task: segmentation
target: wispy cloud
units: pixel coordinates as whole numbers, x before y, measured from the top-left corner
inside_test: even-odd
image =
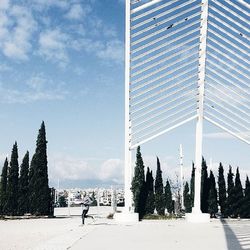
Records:
[[[124,50],[123,43],[120,41],[115,39],[115,40],[108,41],[101,50],[97,51],[97,55],[98,57],[103,59],[115,61],[115,62],[119,63],[123,62],[124,56]]]
[[[3,64],[0,64],[0,72],[6,72],[11,70],[12,68],[6,64],[5,63],[1,63]]]
[[[30,77],[24,85],[20,88],[12,88],[7,85],[9,84],[0,84],[0,102],[9,104],[20,103],[22,104],[47,100],[45,101],[50,101],[63,100],[67,97],[68,91],[64,87],[64,83],[57,83],[50,79],[44,76],[41,72],[40,74],[36,74]]]
[[[216,133],[208,133],[204,134],[204,137],[212,139],[232,139],[236,138],[232,135],[226,132],[218,132]],[[250,137],[250,131],[243,131],[240,133],[236,133],[236,135],[243,137]]]
[[[47,60],[58,63],[61,66],[65,66],[65,65],[68,61],[69,60],[67,52],[67,45],[69,41],[70,37],[69,36],[58,29],[51,29],[45,31],[40,34],[39,41],[39,49],[38,54],[45,58]]]
[[[69,4],[70,4],[68,0],[33,0],[31,1],[33,6],[36,10],[42,11],[51,7],[55,7],[63,9],[65,9],[69,8]]]
[[[4,10],[8,9],[9,5],[9,2],[11,1],[7,0],[1,0],[0,3],[0,10]]]
[[[81,158],[73,157],[69,155],[61,154],[55,154],[51,155],[49,160],[50,170],[49,174],[51,179],[54,180],[60,179],[63,180],[88,180],[92,179],[103,181],[110,181],[114,182],[119,183],[123,182],[123,160],[113,158],[104,160],[100,162],[99,160],[91,159],[92,160]]]
[[[14,60],[28,60],[34,55],[38,55],[45,60],[64,68],[72,59],[72,54],[76,51],[81,51],[84,56],[94,56],[108,63],[120,63],[123,59],[123,42],[118,38],[118,34],[114,25],[107,23],[95,14],[93,6],[95,1],[90,0],[82,2],[78,1],[50,0],[36,0],[30,1],[30,6],[20,4],[14,4],[7,0],[2,0],[0,4],[0,51],[7,57]],[[60,15],[54,18],[61,22],[61,26],[52,20],[51,16],[44,17],[37,13],[37,11],[47,11],[52,8],[58,8]]]
[[[15,5],[11,6],[8,3],[8,1],[4,1],[1,8],[5,8],[4,11],[0,11],[0,17],[1,21],[0,28],[0,48],[5,56],[13,59],[24,60],[28,60],[28,55],[32,48],[32,35],[36,29],[37,25],[30,10],[22,6]]]
[[[84,5],[84,8],[81,4],[77,3],[79,4],[73,4],[70,8],[66,15],[64,16],[68,19],[76,20],[80,20],[86,17],[91,11],[91,7],[88,5]]]

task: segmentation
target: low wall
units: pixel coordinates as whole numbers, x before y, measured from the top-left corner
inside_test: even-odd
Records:
[[[58,217],[63,216],[81,216],[82,212],[82,207],[69,207],[71,208],[65,207],[61,207],[59,208],[55,208],[54,211],[54,216]],[[99,206],[101,207],[96,206],[94,207],[90,207],[89,210],[89,215],[94,214],[92,215],[103,217],[107,217],[109,214],[114,212],[112,207],[108,206]],[[117,209],[118,211],[122,211],[123,207],[118,207]]]

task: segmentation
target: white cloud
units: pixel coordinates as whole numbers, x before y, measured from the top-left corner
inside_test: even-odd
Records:
[[[15,5],[9,7],[8,11],[0,12],[0,17],[1,21],[0,28],[0,48],[5,56],[13,59],[26,60],[28,59],[28,55],[32,48],[32,44],[31,41],[33,32],[36,30],[36,23],[31,12],[27,8]]]
[[[11,67],[6,64],[2,63],[4,64],[0,64],[0,72],[4,72],[12,70],[11,69]]]
[[[63,66],[67,63],[69,59],[68,60],[67,48],[70,37],[69,36],[58,29],[50,29],[41,33],[39,39],[39,49],[38,54],[45,58],[47,60],[54,62],[59,63],[59,65]]]
[[[31,54],[40,56],[46,60],[64,67],[68,64],[72,50],[82,51],[83,55],[90,52],[92,55],[109,63],[120,63],[123,58],[123,42],[118,39],[118,35],[114,25],[108,25],[93,13],[91,19],[85,17],[92,11],[92,5],[94,1],[90,0],[81,2],[80,1],[48,0],[32,0],[28,1],[29,5],[21,5],[14,4],[6,0],[2,0],[0,4],[0,51],[7,57],[16,60],[28,60]],[[45,11],[53,7],[60,8],[61,16],[71,20],[70,22],[63,20],[63,30],[57,26],[52,20],[51,16],[40,17],[37,11]]]
[[[37,91],[42,89],[45,85],[47,81],[47,79],[41,74],[36,75],[32,76],[29,80],[28,78],[27,85],[30,87],[35,90],[37,90]]]
[[[46,8],[55,7],[63,9],[67,9],[69,6],[69,1],[67,0],[32,0],[32,4],[33,4],[36,10],[38,10],[42,11]]]
[[[123,182],[123,162],[119,159],[111,159],[105,160],[101,163],[96,163],[95,159],[85,159],[74,157],[68,155],[62,154],[57,154],[50,156],[49,163],[49,175],[52,180],[59,180],[57,179],[66,180],[94,180],[107,181],[111,181],[119,183]]]
[[[124,58],[124,50],[123,43],[117,39],[109,40],[105,42],[98,40],[93,40],[89,38],[85,39],[84,37],[83,39],[72,41],[71,46],[76,50],[85,50],[85,51],[94,55],[108,63],[113,62],[117,63],[119,64],[123,62]]]
[[[235,137],[227,132],[218,132],[214,133],[208,133],[204,134],[204,137],[212,139],[234,139]],[[238,136],[245,138],[250,138],[250,131],[243,131],[240,133],[236,133],[238,132],[234,133]]]
[[[70,8],[70,9],[66,15],[65,16],[66,18],[74,20],[81,20],[81,19],[83,20],[86,16],[87,15],[91,12],[91,7],[89,5],[85,5],[84,8],[83,8],[81,4],[73,4]]]
[[[97,56],[105,60],[111,60],[120,63],[123,61],[124,57],[124,53],[123,44],[121,41],[117,40],[110,40],[112,41],[108,41],[104,48],[98,51],[97,52]]]
[[[0,3],[0,10],[4,10],[8,9],[9,5],[9,2],[11,1],[7,0],[1,0]]]
[[[51,91],[42,91],[38,92],[30,91],[23,91],[12,89],[0,88],[0,95],[1,99],[0,102],[3,103],[11,104],[18,103],[29,103],[37,101],[45,100],[50,101],[59,100],[63,100],[67,94],[67,92]]]
[[[98,175],[99,179],[104,180],[111,180],[115,182],[120,183],[122,182],[123,174],[123,170],[124,164],[122,160],[118,159],[110,159],[108,160],[107,160],[102,164]]]
[[[47,101],[63,100],[68,96],[68,91],[63,87],[64,83],[62,82],[56,83],[52,80],[44,76],[41,72],[40,74],[35,74],[28,79],[26,83],[22,87],[21,89],[15,88],[11,88],[6,84],[0,84],[0,102],[9,104],[20,103],[24,104],[29,103],[46,100]],[[26,89],[25,87],[26,84]]]

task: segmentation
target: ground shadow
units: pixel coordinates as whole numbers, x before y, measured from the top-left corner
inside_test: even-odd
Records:
[[[225,220],[222,220],[222,224],[224,229],[225,236],[227,244],[227,249],[230,250],[250,250],[250,232],[248,232],[248,228],[244,226],[244,224],[239,223],[235,222],[229,223]]]

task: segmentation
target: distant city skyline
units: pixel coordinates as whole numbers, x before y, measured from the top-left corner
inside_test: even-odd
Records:
[[[0,120],[1,124],[0,169],[6,156],[10,157],[13,142],[17,141],[19,150],[19,165],[27,149],[33,156],[38,130],[43,119],[45,121],[48,144],[49,177],[51,186],[56,186],[59,178],[61,187],[116,186],[123,185],[124,134],[124,0],[99,1],[95,0],[21,0],[1,0],[0,5],[0,103],[1,107]],[[179,144],[183,144],[185,180],[189,179],[191,172],[191,164],[194,159],[195,127],[195,122],[191,122],[142,146],[142,155],[144,159],[145,166],[153,169],[155,176],[156,162],[156,156],[159,156],[162,166],[164,180],[169,177],[174,179],[179,170]],[[250,175],[249,145],[243,143],[205,122],[204,126],[204,155],[209,166],[211,157],[213,163],[212,168],[216,170],[220,161],[224,164],[225,174],[228,170],[228,165],[231,164],[234,172],[239,165],[242,181],[246,174]]]

